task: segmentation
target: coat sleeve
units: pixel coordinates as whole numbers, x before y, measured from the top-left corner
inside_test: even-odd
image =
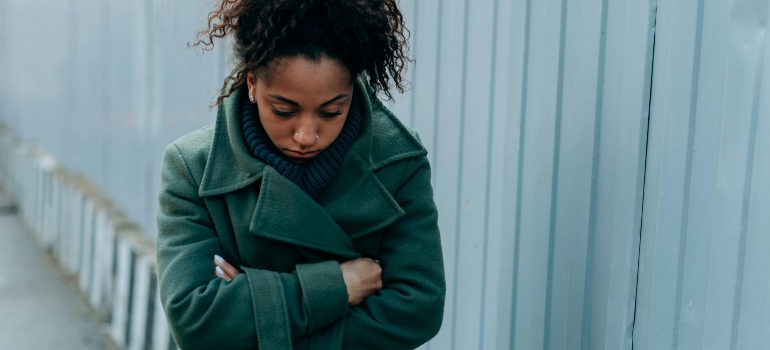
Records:
[[[342,343],[342,349],[413,349],[433,338],[439,330],[442,323],[446,289],[440,236],[437,220],[437,210],[434,202],[430,178],[430,168],[426,156],[409,162],[405,175],[406,179],[395,193],[394,197],[406,214],[386,228],[381,240],[380,261],[383,269],[382,278],[384,288],[378,293],[369,297],[362,304],[351,308],[344,319]]]
[[[341,319],[348,310],[348,295],[339,265],[336,261],[300,265],[291,273],[280,273],[264,270],[247,268],[230,282],[215,277],[213,255],[222,254],[219,240],[204,202],[197,194],[198,186],[178,148],[172,144],[166,150],[162,165],[157,218],[158,234],[156,242],[157,268],[161,300],[174,338],[182,349],[256,349],[291,349],[293,341]]]

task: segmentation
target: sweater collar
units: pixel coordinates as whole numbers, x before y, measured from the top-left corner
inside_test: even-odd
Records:
[[[241,110],[239,110],[243,139],[252,156],[271,166],[281,174],[301,188],[302,190],[313,198],[317,198],[320,194],[337,176],[345,156],[359,135],[361,117],[360,96],[354,93],[346,119],[338,137],[331,142],[326,148],[305,164],[294,164],[283,155],[273,144],[260,121],[257,106],[247,99],[242,98],[240,104]]]

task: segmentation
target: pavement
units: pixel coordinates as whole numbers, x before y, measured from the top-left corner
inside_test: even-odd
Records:
[[[57,265],[56,260],[39,245],[33,235],[25,228],[14,207],[0,189],[0,349],[55,349],[62,350],[117,349],[107,334],[107,326],[99,321],[95,312],[88,304],[84,295],[79,292],[76,278],[69,276]]]

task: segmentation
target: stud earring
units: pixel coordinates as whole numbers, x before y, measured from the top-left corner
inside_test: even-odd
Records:
[[[255,99],[253,95],[252,97],[250,94],[249,99],[252,103],[253,103]]]

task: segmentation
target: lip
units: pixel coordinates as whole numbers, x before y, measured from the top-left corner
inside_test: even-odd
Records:
[[[301,158],[305,159],[314,157],[317,152],[318,154],[318,151],[298,152],[299,151],[288,150],[288,149],[283,151],[290,156],[296,158]]]

